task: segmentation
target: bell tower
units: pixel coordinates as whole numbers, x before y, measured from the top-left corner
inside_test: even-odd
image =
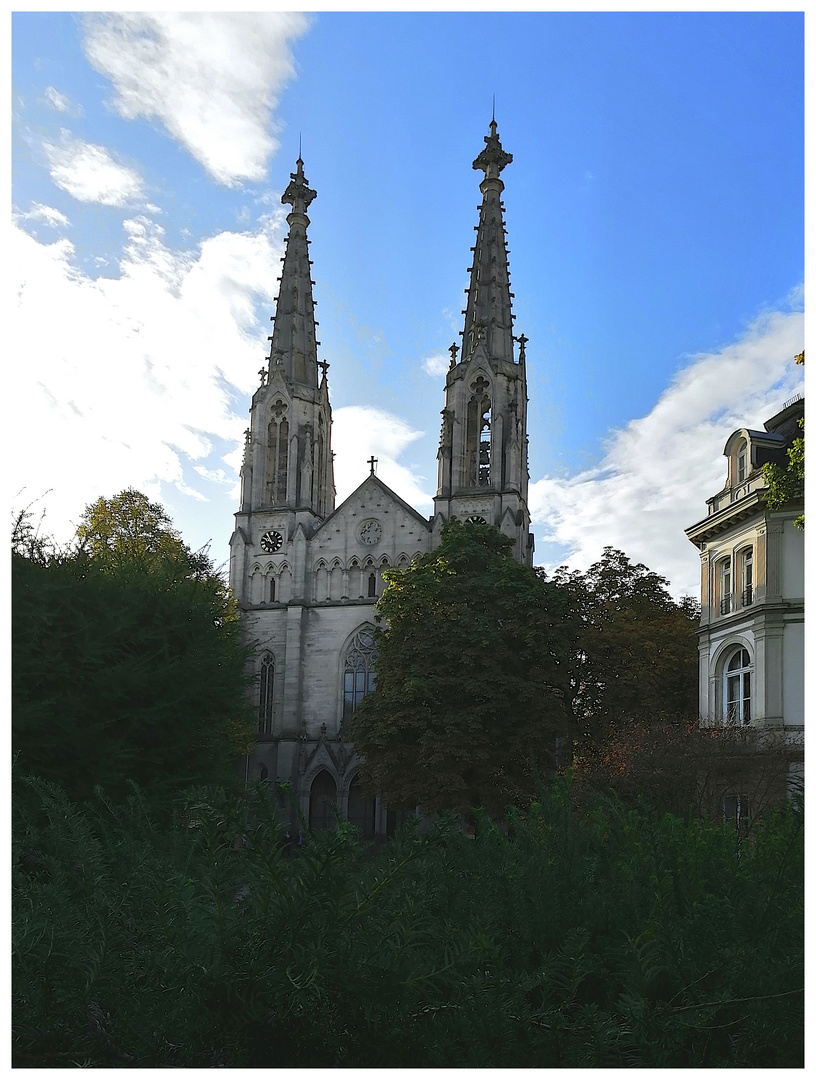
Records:
[[[309,187],[300,156],[281,201],[291,206],[281,274],[269,355],[259,373],[260,383],[252,398],[241,473],[240,507],[231,543],[230,582],[234,594],[248,603],[260,598],[250,597],[246,575],[251,560],[267,554],[293,555],[292,544],[307,540],[322,521],[334,510],[335,500],[331,446],[331,414],[327,378],[328,363],[318,361],[316,331],[307,231],[310,220],[306,213],[317,192]],[[296,572],[293,593],[299,592]]]
[[[452,345],[450,366],[447,374],[438,461],[438,489],[435,498],[434,535],[452,516],[495,525],[515,541],[515,559],[531,566],[534,540],[529,531],[527,441],[526,336],[514,337],[508,259],[501,196],[505,186],[499,174],[514,159],[502,148],[494,118],[483,149],[472,165],[485,174],[480,186],[482,196],[467,297],[462,346]]]

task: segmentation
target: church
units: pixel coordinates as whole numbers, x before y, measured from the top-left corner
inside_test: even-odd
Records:
[[[230,587],[238,602],[247,639],[256,645],[254,689],[258,720],[256,748],[246,761],[246,778],[288,784],[305,820],[315,829],[334,825],[334,808],[358,826],[365,838],[391,836],[399,818],[377,799],[363,797],[356,777],[362,760],[346,738],[347,723],[357,704],[374,688],[374,606],[384,587],[383,571],[404,567],[439,544],[442,525],[451,518],[494,525],[514,541],[516,559],[532,566],[533,546],[528,507],[526,337],[514,335],[500,173],[513,159],[502,147],[494,119],[473,168],[484,174],[460,347],[454,344],[445,381],[434,514],[424,518],[378,478],[373,457],[361,471],[362,482],[342,504],[335,504],[328,364],[318,359],[308,240],[308,210],[317,193],[308,184],[300,157],[281,201],[291,207],[269,356],[251,403],[242,464],[240,504],[230,542]]]

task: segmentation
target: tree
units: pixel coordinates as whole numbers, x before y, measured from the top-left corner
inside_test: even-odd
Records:
[[[668,581],[642,564],[632,564],[624,553],[607,546],[601,559],[584,572],[558,568],[553,583],[567,595],[574,618],[569,625],[572,650],[568,702],[577,726],[577,736],[595,743],[603,742],[612,728],[623,723],[684,723],[697,715],[697,676],[698,654],[695,633],[699,612],[696,602],[687,596],[676,602],[668,591]]]
[[[655,810],[683,817],[691,812],[719,823],[727,806],[739,807],[740,831],[746,835],[771,807],[785,802],[791,754],[782,732],[771,732],[733,725],[704,727],[697,722],[677,723],[619,722],[602,743],[584,744],[574,762],[575,790],[581,803],[599,790],[613,792],[630,806],[643,800]]]
[[[245,671],[247,650],[241,641],[237,612],[226,586],[205,555],[192,553],[143,496],[130,490],[107,505],[103,499],[85,512],[79,546],[38,561],[12,554],[13,747],[23,769],[62,783],[72,795],[86,797],[96,784],[120,793],[131,779],[156,795],[194,783],[228,782],[237,754],[251,746]],[[109,529],[91,532],[91,524],[109,521],[106,510],[126,505],[129,512]],[[139,506],[148,510],[142,521]]]
[[[465,811],[479,804],[498,814],[513,800],[530,798],[535,791],[534,768],[551,766],[557,737],[566,734],[567,648],[561,631],[566,611],[562,592],[511,557],[512,543],[492,526],[466,525],[454,520],[444,526],[439,548],[418,558],[409,569],[387,572],[388,587],[377,605],[377,687],[354,714],[349,735],[365,758],[362,781],[396,807],[420,803],[428,813],[446,809]]]
[[[194,553],[184,543],[161,504],[152,502],[142,493],[129,487],[110,499],[101,498],[86,507],[77,530],[79,545],[97,564],[111,567],[127,563],[132,565],[142,563],[154,565],[172,562],[193,572],[212,573],[212,567],[205,552]]]
[[[774,463],[767,463],[761,468],[768,485],[766,502],[769,509],[779,509],[793,501],[798,501],[804,499],[805,448],[804,443],[804,417],[797,422],[802,434],[794,439],[787,451],[788,463],[784,466]],[[804,512],[793,521],[796,527],[804,530]],[[795,357],[796,365],[805,365],[805,351]]]

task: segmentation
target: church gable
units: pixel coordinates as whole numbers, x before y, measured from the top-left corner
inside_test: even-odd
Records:
[[[335,511],[315,532],[311,540],[311,553],[314,565],[331,563],[338,559],[345,567],[381,567],[385,559],[386,565],[395,565],[400,556],[412,557],[429,549],[431,533],[429,523],[375,476],[371,474]]]

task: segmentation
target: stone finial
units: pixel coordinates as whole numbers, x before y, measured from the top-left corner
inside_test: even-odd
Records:
[[[303,171],[303,160],[299,157],[296,163],[297,168],[296,173],[290,174],[290,182],[281,198],[282,203],[290,203],[293,212],[305,215],[310,204],[316,196],[317,192],[309,187]]]
[[[486,179],[498,178],[500,173],[506,165],[512,162],[514,156],[505,152],[502,147],[497,132],[497,125],[494,118],[490,124],[490,136],[484,136],[485,148],[474,161],[472,168],[483,170]]]

